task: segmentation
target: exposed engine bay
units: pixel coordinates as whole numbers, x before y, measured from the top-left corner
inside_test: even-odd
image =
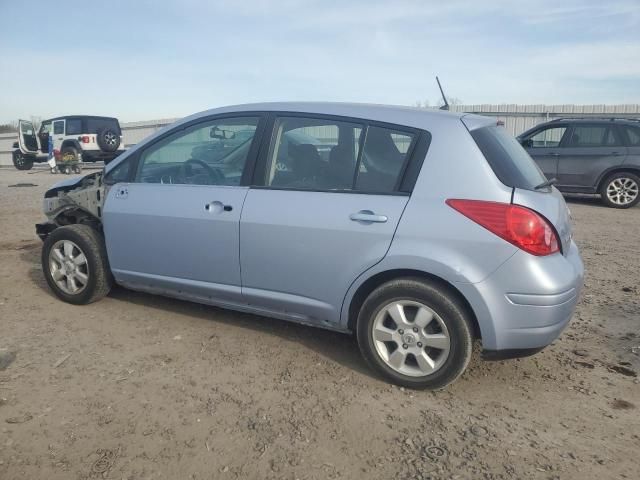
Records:
[[[57,184],[45,193],[43,204],[43,211],[48,218],[48,222],[36,225],[36,230],[39,237],[44,240],[49,233],[59,226],[81,223],[90,224],[96,227],[101,227],[102,211],[104,200],[108,187],[103,184],[103,172],[97,172],[81,178],[66,180]]]

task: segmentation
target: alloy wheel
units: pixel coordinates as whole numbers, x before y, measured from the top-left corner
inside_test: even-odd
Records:
[[[15,154],[15,158],[16,166],[19,167],[23,167],[25,164],[25,156],[20,152],[16,152]]]
[[[419,302],[407,300],[402,300],[389,303],[380,310],[373,323],[372,336],[376,351],[385,364],[395,371],[404,375],[415,377],[421,377],[431,375],[440,369],[449,356],[451,341],[448,330],[443,320],[436,312],[426,305]]]
[[[633,202],[638,197],[639,191],[638,183],[633,179],[625,177],[618,177],[611,181],[607,187],[606,193],[609,200],[616,205],[627,205]]]
[[[87,259],[83,251],[73,242],[69,240],[60,240],[54,244],[49,253],[49,268],[51,276],[59,288],[65,293],[71,295],[75,295],[83,291],[87,286],[89,279],[89,268]]]
[[[116,137],[114,134],[110,132],[106,132],[104,136],[105,143],[106,143],[111,146],[115,145],[116,143]]]

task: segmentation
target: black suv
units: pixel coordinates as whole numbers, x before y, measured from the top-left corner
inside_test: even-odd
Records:
[[[549,179],[555,178],[557,188],[563,192],[600,194],[605,205],[616,208],[628,208],[640,202],[640,120],[611,118],[563,118],[540,124],[518,136],[519,141]]]
[[[102,160],[106,164],[123,152],[122,132],[117,118],[85,115],[70,115],[43,120],[37,133],[32,122],[23,120],[19,121],[18,142],[14,142],[13,160],[14,166],[20,170],[27,170],[32,168],[34,162],[44,162],[48,160],[49,142],[51,140],[53,152],[57,160],[93,162]]]

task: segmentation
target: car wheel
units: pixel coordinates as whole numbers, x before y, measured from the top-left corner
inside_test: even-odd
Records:
[[[412,388],[440,389],[453,382],[464,372],[471,358],[473,339],[469,316],[462,303],[448,291],[434,282],[411,278],[404,278],[386,283],[374,290],[365,301],[358,316],[357,331],[358,343],[363,356],[370,366],[388,380],[399,385]]]
[[[33,166],[33,161],[30,157],[26,156],[18,150],[14,150],[12,154],[13,163],[16,169],[21,170],[30,170]]]
[[[109,267],[103,238],[101,234],[94,229],[86,225],[75,224],[58,228],[52,231],[45,240],[42,251],[42,264],[44,275],[49,286],[58,297],[64,301],[73,304],[87,304],[98,300],[107,295],[112,287],[113,281]]]
[[[637,204],[640,200],[640,178],[634,174],[626,172],[620,172],[609,176],[603,183],[600,193],[603,201],[607,206],[614,208],[629,208]]]
[[[62,149],[61,154],[61,160],[66,163],[77,162],[79,158],[78,150],[74,147],[70,146],[67,146]]]
[[[109,128],[103,128],[98,130],[96,138],[98,145],[102,151],[107,152],[115,152],[120,145],[120,137],[118,133],[113,130]]]

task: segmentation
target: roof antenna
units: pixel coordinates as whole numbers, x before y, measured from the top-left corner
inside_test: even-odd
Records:
[[[436,76],[436,80],[442,96],[444,104],[438,109],[442,110],[449,110],[449,105],[443,90],[440,82],[438,76]]]

